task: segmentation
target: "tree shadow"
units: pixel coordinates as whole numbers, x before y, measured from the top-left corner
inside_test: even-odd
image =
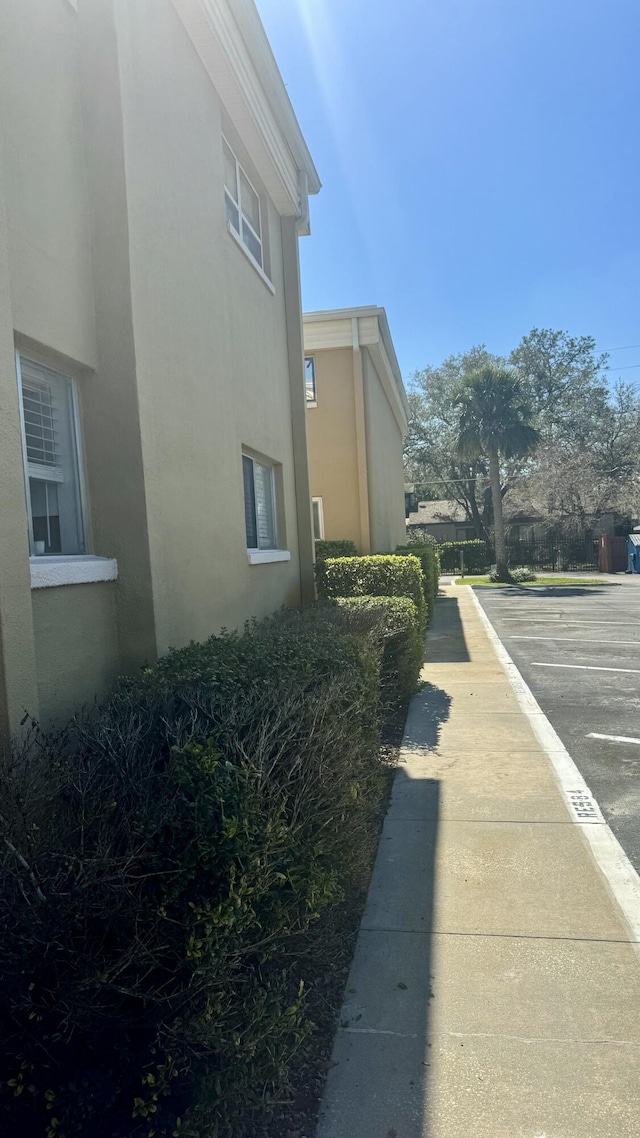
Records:
[[[587,586],[572,585],[562,586],[546,586],[506,585],[502,587],[494,585],[473,585],[472,588],[490,594],[505,596],[549,597],[568,597],[598,595],[609,592],[610,588],[621,587],[619,582],[608,582],[601,585]]]

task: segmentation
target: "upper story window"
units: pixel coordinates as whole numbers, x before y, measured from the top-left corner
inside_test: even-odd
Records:
[[[316,377],[315,370],[315,361],[313,357],[305,357],[305,379],[306,399],[308,405],[317,405]]]
[[[26,490],[31,556],[85,553],[85,542],[81,488],[81,473],[77,397],[73,379],[18,355],[16,359],[20,398]]]
[[[274,467],[243,454],[242,458],[243,472],[246,542],[248,550],[267,550],[277,548],[277,537],[275,491]]]
[[[316,540],[323,540],[325,536],[323,510],[323,501],[321,497],[312,498],[312,511],[314,538]]]
[[[223,138],[226,216],[229,223],[259,266],[264,269],[262,225],[260,200],[257,192],[225,139]]]

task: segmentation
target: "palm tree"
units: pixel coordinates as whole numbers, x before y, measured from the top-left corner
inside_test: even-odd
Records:
[[[507,459],[525,456],[534,450],[540,440],[540,433],[533,424],[533,409],[518,377],[513,372],[488,364],[462,380],[456,402],[459,412],[457,447],[459,455],[473,461],[481,457],[488,458],[494,521],[495,546],[498,580],[509,581],[505,540],[500,470],[500,457]]]

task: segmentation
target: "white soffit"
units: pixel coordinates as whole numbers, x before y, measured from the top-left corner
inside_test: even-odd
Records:
[[[369,306],[303,313],[304,347],[306,352],[353,347],[353,321],[357,320],[358,347],[368,349],[388,400],[402,433],[406,434],[408,427],[409,407],[384,308]]]
[[[319,179],[298,124],[258,15],[252,0],[234,0],[233,6],[226,0],[172,0],[202,62],[268,193],[281,215],[305,218],[307,214],[306,192],[317,193],[320,187]]]

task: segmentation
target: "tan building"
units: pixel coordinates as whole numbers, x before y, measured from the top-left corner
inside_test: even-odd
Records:
[[[252,0],[2,0],[0,15],[0,725],[15,731],[25,710],[46,720],[104,692],[114,677],[176,646],[313,595],[312,530],[306,450],[305,399],[297,237],[308,230],[307,198],[319,190],[319,181]]]
[[[361,554],[391,551],[406,538],[402,441],[408,427],[408,404],[384,309],[376,306],[304,313],[304,339],[307,392],[307,429],[315,537],[331,540],[351,539]]]

